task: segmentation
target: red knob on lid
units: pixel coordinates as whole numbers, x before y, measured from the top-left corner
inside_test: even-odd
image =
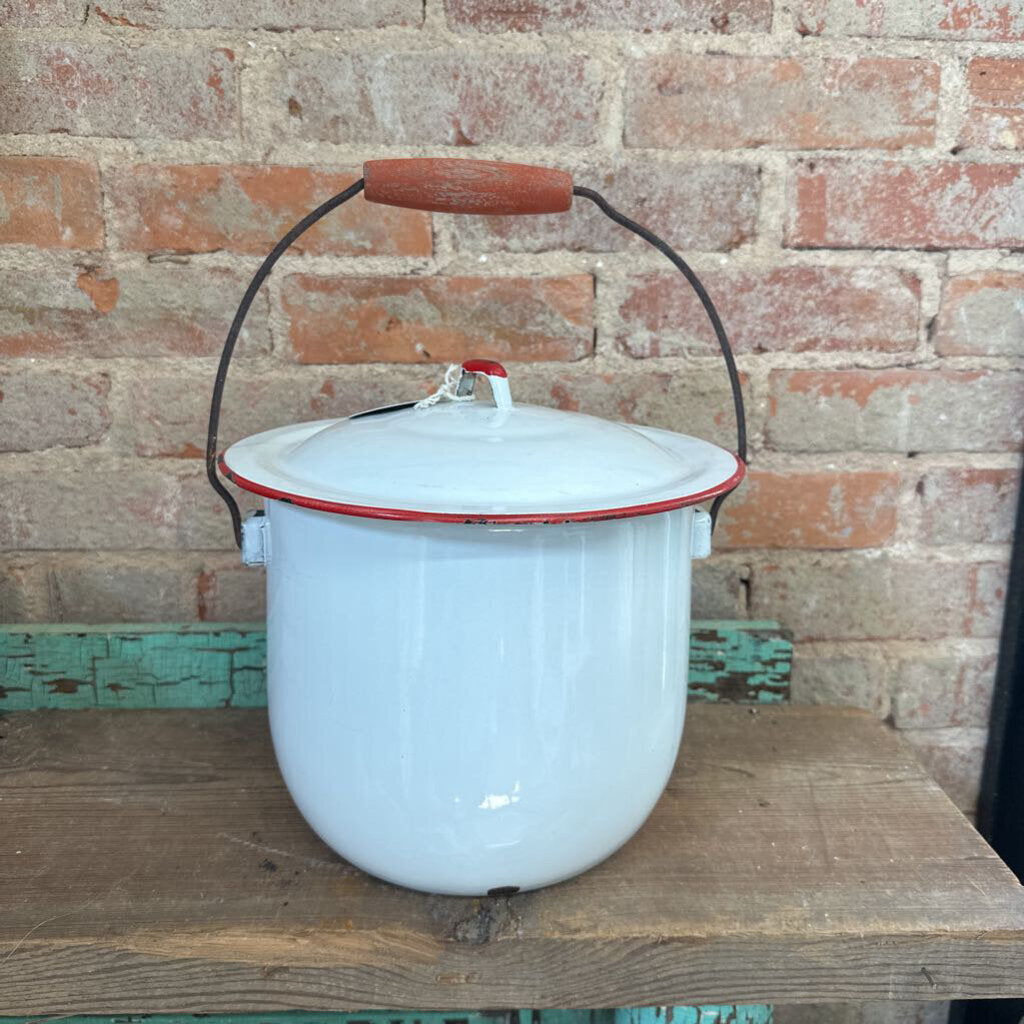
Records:
[[[493,360],[477,359],[471,359],[463,362],[462,368],[465,372],[481,374],[488,376],[494,376],[504,378],[508,377],[507,371],[501,364]]]

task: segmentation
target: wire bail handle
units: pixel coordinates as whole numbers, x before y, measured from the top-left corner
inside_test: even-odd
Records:
[[[594,203],[606,216],[658,249],[687,278],[710,320],[725,362],[731,389],[737,428],[737,456],[745,465],[747,458],[745,411],[739,375],[728,338],[714,303],[693,270],[663,239],[615,209],[596,191],[573,184],[571,176],[563,170],[492,161],[445,158],[411,158],[368,161],[363,165],[363,177],[304,217],[274,246],[250,281],[230,326],[220,358],[212,394],[205,459],[208,479],[229,510],[237,546],[243,542],[239,506],[218,475],[218,436],[221,405],[228,371],[239,334],[255,296],[281,256],[303,233],[336,208],[362,192],[370,202],[432,212],[484,215],[528,215],[567,212],[576,196]],[[713,529],[721,505],[732,490],[717,496],[710,508]]]

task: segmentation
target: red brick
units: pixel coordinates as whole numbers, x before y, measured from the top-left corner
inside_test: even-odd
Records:
[[[0,489],[0,548],[54,551],[109,551],[234,550],[230,520],[222,502],[210,487],[202,460],[157,460],[100,458],[97,453],[83,453],[75,461],[55,464],[43,455],[30,466],[20,459],[17,468],[4,467],[4,487]],[[235,491],[244,513],[263,502],[247,492]]]
[[[930,656],[901,659],[892,674],[896,682],[893,703],[893,724],[899,729],[910,729],[987,726],[998,658],[996,654],[968,655],[959,653],[954,656]]]
[[[299,368],[295,371],[300,384],[293,389],[298,398],[303,419],[339,417],[393,403],[419,399],[433,393],[442,383],[445,368],[432,365],[425,366],[379,365],[349,365],[328,373],[314,368]]]
[[[0,489],[0,547],[25,550],[162,549],[176,547],[179,485],[173,476],[154,470],[127,464],[113,467],[86,458],[72,466],[5,469],[4,487]]]
[[[787,451],[879,451],[912,452],[1016,450],[1024,439],[1024,374],[1012,372],[884,369],[880,370],[773,370],[769,377],[770,407],[765,439],[770,448]]]
[[[180,483],[179,502],[175,510],[175,531],[172,545],[190,551],[225,551],[237,558],[230,517],[221,499],[212,489],[206,477],[205,468],[201,460],[181,463],[184,474]],[[254,509],[263,507],[263,499],[248,492],[233,488],[244,519]]]
[[[792,666],[791,699],[794,704],[836,705],[862,708],[884,718],[889,712],[889,670],[886,662],[869,652],[841,653],[818,653],[800,647],[794,654]]]
[[[917,485],[921,506],[920,539],[927,544],[1010,543],[1019,485],[1019,471],[1015,468],[936,467],[925,472]]]
[[[81,136],[102,136],[118,138],[227,138],[238,134],[238,117],[236,59],[230,49],[182,49],[153,46],[131,49],[117,43],[68,41],[64,43],[25,39],[18,42],[18,74],[7,77],[3,103],[0,107],[0,132],[42,134],[58,132]]]
[[[276,86],[277,129],[292,137],[333,142],[390,145],[446,145],[466,147],[482,144],[583,146],[596,143],[605,76],[599,63],[580,56],[556,54],[531,55],[418,52],[357,55],[318,50],[295,53],[287,60]]]
[[[144,264],[114,269],[102,265],[89,268],[71,262],[44,274],[29,270],[0,270],[0,354],[7,356],[137,357],[142,356],[212,356],[220,353],[235,302],[241,298],[251,275],[226,268],[182,266],[168,262]],[[240,338],[239,356],[269,352],[268,301],[265,289],[256,298]]]
[[[1000,632],[1005,594],[1002,581],[1006,568],[995,563],[934,562],[883,555],[851,553],[809,556],[793,554],[754,567],[750,588],[750,616],[779,621],[798,641],[878,639],[927,640],[963,636],[996,637]]]
[[[693,562],[691,592],[692,618],[697,619],[733,619],[746,617],[746,584],[749,574],[748,567],[727,555],[723,557],[713,555],[709,558]]]
[[[108,403],[110,384],[107,374],[78,374],[61,371],[30,368],[15,370],[8,365],[6,372],[0,372],[0,451],[36,451],[57,447],[82,447],[97,443],[107,432],[111,419]]]
[[[0,0],[0,28],[70,27],[80,25],[85,21],[87,4],[87,0]]]
[[[590,363],[561,365],[524,363],[509,369],[514,401],[582,411],[593,415],[674,429],[735,448],[735,429],[726,377],[719,364],[698,364],[677,375],[644,367],[616,373],[597,373]],[[252,433],[297,421],[344,416],[381,405],[426,397],[440,385],[444,370],[436,365],[348,365],[327,373],[312,367],[285,367],[272,373],[256,372],[243,364],[232,371],[225,394],[220,448]],[[144,455],[190,456],[197,462],[205,443],[211,381],[208,366],[148,373],[131,383],[128,413],[115,427],[113,440],[119,451]],[[756,413],[752,410],[752,425],[756,427]]]
[[[278,166],[136,165],[112,173],[110,192],[121,244],[128,249],[203,252],[221,249],[263,255],[305,214],[357,180],[358,174],[319,171],[311,168]],[[368,204],[360,195],[328,215],[293,244],[292,251],[316,254],[430,256],[432,249],[430,218],[421,212]]]
[[[0,157],[0,243],[21,243],[50,248],[95,249],[102,248],[104,240],[102,205],[98,168],[92,162],[44,157]]]
[[[37,596],[41,589],[39,575],[31,559],[15,554],[0,555],[0,622],[7,623],[34,621],[39,612],[42,603]],[[4,692],[0,684],[0,696]]]
[[[242,437],[290,423],[348,415],[381,405],[425,397],[440,384],[438,367],[417,368],[413,373],[396,367],[350,368],[345,375],[325,375],[322,371],[293,367],[257,372],[241,364],[231,370],[223,402],[219,446],[221,450]],[[196,459],[204,456],[212,379],[212,367],[191,365],[147,373],[132,381],[126,397],[127,413],[114,427],[112,439],[117,449],[130,454]]]
[[[1004,271],[984,271],[951,278],[943,284],[942,301],[934,336],[935,350],[941,355],[983,355],[1017,357],[1024,355],[1024,273]]]
[[[49,567],[46,576],[49,621],[83,623],[134,622],[174,622],[189,621],[195,617],[195,606],[190,587],[191,574],[186,566],[162,563],[152,564],[144,557],[136,556],[127,561],[116,560],[109,562],[91,554],[85,558],[56,562]]]
[[[1002,149],[1024,149],[1024,59],[978,58],[971,59],[967,68],[967,82],[969,105],[960,141],[965,145]]]
[[[127,414],[115,427],[112,438],[118,450],[139,455],[199,459],[205,454],[206,432],[213,378],[203,367],[183,367],[176,371],[148,372],[126,388]],[[230,373],[223,402],[219,446],[222,450],[241,437],[312,417],[307,393],[316,390],[312,384],[300,389],[294,380],[274,372],[253,376],[239,366]]]
[[[642,0],[624,4],[619,0],[591,0],[581,3],[570,0],[553,0],[516,4],[497,4],[490,0],[443,0],[448,27],[456,31],[473,31],[485,33],[513,31],[549,33],[586,30],[657,32],[662,31],[708,32],[721,33],[768,31],[771,26],[771,0],[687,0],[672,3],[667,0]]]
[[[764,270],[722,269],[700,270],[700,276],[721,314],[735,352],[875,351],[908,352],[916,348],[920,299],[920,281],[912,273],[882,267],[787,267]],[[616,339],[620,347],[634,357],[717,353],[717,343],[702,306],[675,270],[639,273],[628,280],[625,300],[620,304]]]
[[[871,147],[893,149],[934,143],[939,81],[939,65],[925,60],[878,58],[786,58],[749,56],[669,54],[642,58],[631,67],[628,80],[625,119],[625,141],[628,146],[675,149],[680,147],[723,149],[765,146],[802,149]]]
[[[514,400],[587,413],[605,418],[665,428],[708,439],[731,449],[736,447],[736,433],[731,400],[725,372],[719,363],[701,363],[687,367],[685,372],[675,373],[640,364],[615,372],[596,373],[592,365],[543,366],[523,365],[510,375]],[[750,391],[745,376],[742,385]]]
[[[198,575],[196,585],[196,608],[199,621],[220,622],[262,622],[266,615],[266,586],[265,573],[256,567],[239,565],[204,568]]]
[[[419,27],[423,19],[423,0],[374,0],[373,4],[360,0],[332,0],[331,4],[316,0],[289,0],[283,3],[275,0],[261,0],[255,3],[236,0],[104,0],[99,4],[92,4],[90,16],[108,25],[133,28],[233,28],[242,30],[265,29],[283,31],[305,28],[314,29],[371,29],[394,25]]]
[[[711,251],[732,249],[755,237],[760,193],[759,169],[746,165],[724,164],[683,165],[634,160],[623,163],[585,166],[574,174],[575,183],[600,191],[613,205],[680,248]],[[629,248],[650,250],[648,245],[608,219],[589,201],[578,197],[568,213],[533,217],[458,217],[448,220],[457,248],[464,251],[491,251],[536,252],[562,249],[587,252],[620,251]]]
[[[927,39],[967,39],[1009,41],[1024,39],[1024,12],[1011,0],[914,0],[908,3],[897,0],[813,0],[800,0],[794,7],[796,25],[801,34],[879,37],[885,36]]]
[[[297,274],[286,279],[281,299],[289,322],[289,338],[297,361],[307,363],[384,362],[457,362],[475,356],[507,360],[573,361],[593,352],[593,279],[588,275],[561,277],[445,277],[323,278]]]
[[[828,549],[870,548],[884,545],[894,534],[897,520],[896,505],[900,476],[892,472],[857,471],[841,472],[767,472],[753,468],[739,489],[723,507],[715,544],[729,548],[795,548]]]
[[[786,244],[795,247],[873,248],[878,247],[939,249],[950,248],[1021,247],[1024,243],[1024,164],[944,163],[915,164],[886,161],[864,165],[836,160],[817,160],[796,167],[795,192],[785,233]]]

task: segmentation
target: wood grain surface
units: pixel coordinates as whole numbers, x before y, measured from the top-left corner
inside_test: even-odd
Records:
[[[308,830],[279,782],[262,709],[37,712],[9,714],[0,725],[0,1014],[27,1014],[404,1008],[579,1007],[695,1003],[1024,995],[1024,894],[1011,874],[884,725],[861,712],[834,708],[692,705],[679,763],[664,797],[639,835],[605,863],[567,884],[508,898],[475,899],[426,896],[378,882],[337,858]]]
[[[566,212],[572,204],[572,179],[570,173],[557,169],[502,162],[454,158],[412,158],[371,160],[363,164],[366,201],[433,212],[485,215],[533,215]]]

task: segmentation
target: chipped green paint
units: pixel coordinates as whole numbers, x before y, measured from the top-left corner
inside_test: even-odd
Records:
[[[52,625],[0,626],[0,710],[28,710],[42,708],[189,708],[265,706],[265,631],[258,625],[151,625],[78,626]]]
[[[235,624],[70,626],[69,625],[0,625],[0,712],[45,708],[248,707],[265,705],[266,632],[260,624]],[[690,699],[750,701],[777,701],[787,699],[792,645],[774,622],[693,622],[691,637]]]
[[[710,621],[692,623],[689,683],[689,698],[696,699],[770,703],[788,700],[793,643],[774,622],[746,622]]]
[[[761,1004],[740,1004],[736,1005],[705,1005],[701,1006],[628,1008],[614,1011],[614,1024],[773,1024],[773,1006]]]
[[[248,707],[265,705],[266,634],[260,624],[126,625],[95,626],[47,625],[0,625],[0,712],[45,708]],[[772,1024],[772,1006],[755,1004],[633,1008],[614,1010],[516,1010],[489,1013],[401,1012],[334,1013],[284,1012],[264,1014],[78,1016],[61,1018],[62,1024]],[[788,700],[792,645],[776,623],[769,622],[702,621],[692,623],[689,699],[770,702]],[[0,1024],[26,1024],[31,1018],[0,1017]]]

